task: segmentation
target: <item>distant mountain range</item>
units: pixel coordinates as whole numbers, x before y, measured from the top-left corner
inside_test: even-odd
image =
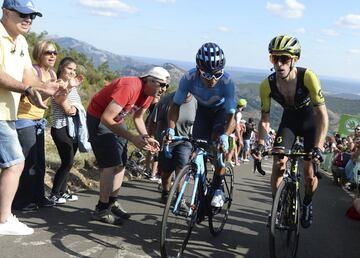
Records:
[[[89,44],[70,37],[51,37],[61,48],[73,48],[89,57],[93,62],[95,66],[97,66],[105,62],[107,62],[110,68],[114,71],[120,70],[123,75],[137,75],[154,65],[161,65],[169,69],[174,81],[178,81],[184,72],[194,66],[194,63],[189,62],[152,58],[139,57],[118,55],[105,50],[101,50]],[[360,99],[360,82],[356,81],[337,79],[330,79],[327,77],[320,77],[323,89],[325,94],[348,99]],[[231,74],[233,80],[242,83],[260,83],[271,71],[255,69],[232,67],[227,67],[227,71]]]

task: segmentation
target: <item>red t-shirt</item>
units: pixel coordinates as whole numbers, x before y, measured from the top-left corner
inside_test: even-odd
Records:
[[[110,102],[113,100],[119,104],[123,109],[114,120],[119,123],[123,122],[124,117],[130,113],[135,112],[141,108],[147,109],[153,101],[153,96],[147,96],[143,94],[144,86],[140,78],[136,77],[123,77],[113,81],[98,92],[93,96],[88,107],[87,112],[91,115],[99,119]]]

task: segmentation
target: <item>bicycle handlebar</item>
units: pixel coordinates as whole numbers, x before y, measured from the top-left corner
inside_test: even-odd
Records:
[[[173,137],[171,140],[171,141],[164,144],[164,154],[166,158],[170,159],[173,157],[172,156],[169,145],[170,142],[175,142],[182,141],[186,142],[190,142],[193,146],[195,148],[209,149],[211,145],[206,141],[201,139],[197,139],[191,138],[184,136],[173,136]],[[217,159],[217,164],[222,168],[226,167],[225,166],[224,159],[224,154],[221,152],[217,152],[217,156],[216,161]]]
[[[268,150],[270,151],[266,151],[261,154],[262,157],[267,156],[289,157],[292,158],[311,158],[312,154],[310,151],[310,153],[298,152],[299,151],[294,152],[291,150],[287,150],[283,152],[274,151],[272,150]],[[261,160],[255,159],[254,160],[254,172],[257,170],[260,174],[265,175],[265,171],[262,169]],[[319,165],[313,163],[314,175],[319,179],[323,178],[322,177],[319,171]],[[253,152],[252,150],[252,154],[256,154]]]

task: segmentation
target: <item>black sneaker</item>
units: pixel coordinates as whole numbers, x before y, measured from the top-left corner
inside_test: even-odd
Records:
[[[92,215],[92,217],[95,221],[96,220],[106,223],[116,225],[121,225],[123,224],[123,220],[112,213],[110,209],[100,210],[96,209]]]
[[[30,203],[24,207],[23,206],[20,210],[25,212],[36,211],[39,209],[38,205],[34,203]]]
[[[124,210],[121,206],[119,202],[115,201],[114,203],[110,204],[110,208],[112,213],[119,217],[123,219],[128,219],[132,216]]]
[[[39,207],[42,208],[48,208],[52,207],[56,205],[56,202],[54,200],[47,198],[49,197],[44,197],[39,203]]]
[[[169,197],[169,192],[165,191],[162,191],[161,198],[161,202],[165,204],[167,203],[168,195]]]
[[[302,209],[301,224],[303,228],[307,228],[310,227],[313,221],[313,213],[312,208],[313,210],[312,203],[308,204],[310,205],[303,205]]]

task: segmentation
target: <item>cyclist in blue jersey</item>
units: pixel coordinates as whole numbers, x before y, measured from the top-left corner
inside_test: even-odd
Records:
[[[209,142],[217,142],[224,152],[228,151],[228,137],[235,128],[235,120],[234,118],[236,103],[234,98],[235,94],[234,82],[230,79],[230,75],[224,71],[225,63],[225,58],[223,50],[216,43],[206,43],[201,46],[196,55],[196,67],[188,71],[181,79],[177,90],[174,96],[172,105],[170,107],[168,115],[168,123],[167,136],[170,140],[175,134],[175,126],[179,116],[179,109],[189,92],[198,100],[198,107],[194,123],[193,134],[195,138],[207,140]],[[225,170],[217,167],[213,180],[213,188],[215,191],[211,203],[215,207],[221,207],[224,202],[224,194],[222,190],[222,178]]]

